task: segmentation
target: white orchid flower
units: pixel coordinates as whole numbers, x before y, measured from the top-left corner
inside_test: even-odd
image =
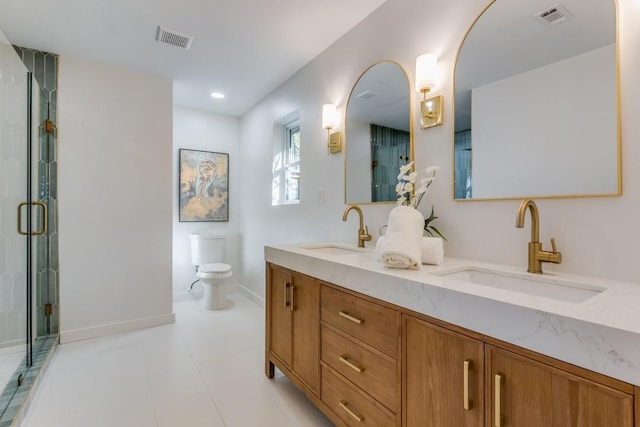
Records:
[[[403,178],[411,169],[413,165],[414,162],[413,161],[409,163],[401,166],[400,168],[400,172],[397,178],[399,180]]]
[[[436,173],[440,170],[440,167],[436,166],[430,166],[426,168],[425,175],[427,176],[431,176],[435,177]]]
[[[397,178],[398,182],[395,189],[398,196],[397,202],[397,206],[404,205],[410,206],[417,209],[423,197],[436,179],[436,174],[441,168],[436,166],[430,166],[425,169],[425,177],[419,180],[419,185],[415,183],[418,177],[418,173],[411,170],[415,162],[411,162],[400,167],[400,172]]]
[[[431,177],[426,177],[421,180],[420,182],[421,186],[425,187],[425,191],[435,180],[435,177],[433,176],[429,176]]]

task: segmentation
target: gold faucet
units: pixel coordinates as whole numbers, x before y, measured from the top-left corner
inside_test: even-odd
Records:
[[[342,220],[346,222],[348,214],[351,210],[355,210],[358,213],[359,217],[358,243],[358,247],[365,248],[364,241],[372,241],[372,237],[368,232],[368,227],[363,226],[363,215],[362,211],[357,205],[351,205],[344,211]]]
[[[530,210],[532,219],[531,238],[528,247],[528,272],[542,274],[542,262],[549,262],[559,264],[562,260],[562,254],[556,250],[555,238],[551,238],[552,252],[542,250],[542,245],[539,241],[539,216],[537,207],[533,200],[529,199],[524,199],[519,208],[516,219],[516,228],[523,228],[525,215],[527,208]]]

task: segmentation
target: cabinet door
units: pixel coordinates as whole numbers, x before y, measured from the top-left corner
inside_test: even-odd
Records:
[[[319,330],[319,283],[314,279],[303,276],[294,275],[291,291],[291,299],[293,306],[293,370],[312,390],[319,392],[320,365],[319,344],[320,339]]]
[[[467,427],[482,426],[484,422],[484,404],[483,400],[484,384],[484,343],[407,316],[404,316],[404,380],[405,384],[404,409],[404,427]]]
[[[269,289],[268,302],[269,306],[267,312],[269,316],[269,350],[274,354],[291,369],[292,357],[292,318],[291,295],[292,277],[289,272],[274,267],[270,267]]]
[[[583,378],[572,375],[561,370],[491,346],[487,346],[487,394],[492,398],[487,398],[487,425],[497,427],[537,427],[541,426],[560,427],[633,427],[633,396]]]

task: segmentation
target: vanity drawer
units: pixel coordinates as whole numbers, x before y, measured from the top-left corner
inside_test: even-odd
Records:
[[[358,426],[395,427],[397,424],[396,416],[388,410],[371,398],[341,379],[328,368],[323,367],[322,372],[322,401],[343,421],[349,426],[355,427]]]
[[[392,411],[398,413],[399,382],[397,371],[396,360],[379,352],[368,349],[342,336],[327,326],[322,326],[322,349],[321,356],[323,362],[348,379]]]
[[[321,320],[345,332],[393,358],[397,358],[400,326],[400,313],[363,299],[326,286],[322,286],[321,293]]]

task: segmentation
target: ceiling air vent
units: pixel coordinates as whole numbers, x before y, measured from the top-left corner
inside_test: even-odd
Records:
[[[158,42],[182,48],[189,49],[191,44],[193,40],[193,36],[165,28],[161,26],[158,26],[156,38]]]
[[[565,7],[559,4],[555,5],[542,11],[536,14],[535,18],[541,22],[547,24],[557,24],[565,21],[569,19],[573,18],[573,14]]]

